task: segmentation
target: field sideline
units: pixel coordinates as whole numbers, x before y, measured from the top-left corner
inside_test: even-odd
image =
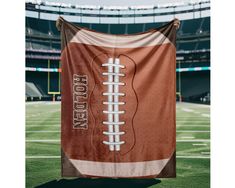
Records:
[[[184,188],[210,188],[210,106],[187,103],[177,103],[176,107],[177,115],[177,170],[177,178],[173,179],[147,180],[120,180],[115,179],[111,180],[103,179],[83,180],[74,178],[65,180],[66,179],[61,179],[60,170],[60,102],[33,102],[31,103],[26,103],[26,187],[29,188],[38,186],[43,187],[69,188],[78,187],[108,187],[112,186],[114,188],[126,185],[130,187],[173,188],[177,187]]]

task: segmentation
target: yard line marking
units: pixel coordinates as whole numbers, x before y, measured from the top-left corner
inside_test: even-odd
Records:
[[[182,108],[182,111],[189,112],[193,112],[195,110],[187,108]]]
[[[26,156],[26,159],[50,159],[61,158],[61,156]]]
[[[197,127],[210,127],[210,124],[176,124],[176,126],[184,126],[195,127],[199,126]]]
[[[182,115],[180,114],[181,115],[177,114],[176,117],[179,118],[203,118],[200,116],[194,116],[190,114],[189,115],[191,116],[185,116],[187,114],[184,114],[184,116],[180,116]],[[200,113],[199,111],[198,113]],[[194,111],[194,113],[195,113],[195,112]]]
[[[207,151],[202,151],[201,154],[204,155],[210,155],[211,152]]]
[[[45,120],[26,120],[26,123],[36,123],[43,122]],[[48,120],[45,122],[54,123],[60,123],[60,121],[52,121]]]
[[[25,119],[26,122],[29,121],[35,122],[34,121],[36,122],[39,121],[55,121],[60,122],[61,121],[60,118],[53,119],[49,120],[45,120],[49,118],[48,117],[44,117],[40,116],[40,118],[36,119],[31,118]]]
[[[26,140],[26,142],[60,142],[60,140]]]
[[[37,131],[26,131],[26,133],[35,133],[40,132],[45,133],[54,132],[52,133],[57,132],[62,132],[60,131],[45,131],[41,130],[43,131],[39,130]]]
[[[191,120],[193,121],[187,120],[179,120],[181,121],[176,121],[176,124],[186,124],[184,123],[189,124],[210,124],[210,121],[206,120],[208,121],[195,121]]]
[[[210,155],[210,152],[201,152],[202,155]]]
[[[190,120],[187,119],[183,120],[176,120],[176,122],[198,122],[198,123],[202,122],[206,122],[210,123],[210,120],[207,119],[203,120]]]
[[[51,126],[60,127],[62,125],[60,124],[49,124],[45,125],[43,124],[39,125],[41,124],[37,125],[26,124],[26,127],[31,127],[44,126]]]
[[[189,159],[210,159],[210,156],[176,156],[176,158]]]
[[[178,133],[210,133],[210,131],[198,130],[184,130],[180,131],[175,131]]]
[[[176,142],[210,142],[210,140],[208,139],[197,139],[193,140],[176,140]]]
[[[180,138],[189,139],[194,139],[196,137],[190,136],[183,136]]]
[[[40,118],[41,119],[28,119],[25,121],[44,121],[44,119]],[[59,122],[61,120],[59,118],[55,118],[55,119],[46,120],[47,121],[51,121],[49,122],[53,121],[54,123],[54,121]]]
[[[191,145],[196,146],[206,146],[208,145],[204,143],[200,144],[198,143],[197,145],[196,143]]]
[[[40,118],[28,118],[27,121],[38,121],[42,120],[41,116]],[[59,121],[60,119],[60,117],[52,117],[54,118],[47,117],[50,118],[48,121]]]
[[[204,117],[210,117],[210,114],[200,114]]]
[[[50,159],[61,158],[61,156],[26,156],[26,159]],[[208,159],[211,157],[209,156],[176,156],[176,158],[189,159]]]
[[[58,101],[32,101],[30,102],[26,102],[26,105],[37,105],[50,104],[48,103],[54,104],[58,104],[58,105],[62,102]]]

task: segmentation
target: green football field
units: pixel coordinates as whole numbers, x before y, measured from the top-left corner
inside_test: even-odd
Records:
[[[122,179],[95,179],[61,178],[60,169],[60,102],[35,102],[33,103],[26,103],[26,187],[42,187],[59,188],[102,187],[102,188],[109,187],[113,188],[118,187],[132,187],[171,188],[179,187],[192,188],[205,188],[210,187],[210,106],[186,103],[177,103],[176,109],[177,113],[177,178],[171,179],[152,179],[148,180]]]

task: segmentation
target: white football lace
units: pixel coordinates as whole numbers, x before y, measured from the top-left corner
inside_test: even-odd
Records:
[[[121,122],[119,117],[120,115],[125,113],[125,111],[120,111],[119,109],[119,105],[123,105],[126,103],[124,102],[120,102],[119,100],[119,96],[125,96],[125,94],[119,92],[119,86],[123,86],[126,84],[124,83],[119,81],[119,77],[121,76],[122,77],[126,75],[122,73],[120,73],[120,68],[125,68],[125,66],[120,64],[120,61],[117,57],[113,63],[113,58],[109,58],[107,63],[102,64],[102,66],[106,66],[108,68],[108,72],[103,72],[102,75],[108,77],[108,81],[102,83],[107,86],[107,92],[103,92],[103,96],[107,96],[108,101],[105,101],[102,103],[108,106],[107,110],[103,110],[103,114],[107,114],[108,118],[108,120],[103,122],[104,125],[108,125],[108,131],[103,131],[103,134],[108,136],[108,141],[103,141],[103,143],[109,146],[109,150],[112,151],[120,151],[120,145],[124,144],[125,142],[120,140],[120,135],[122,135],[126,133],[124,132],[120,132],[119,130],[119,126],[125,124],[125,122]]]

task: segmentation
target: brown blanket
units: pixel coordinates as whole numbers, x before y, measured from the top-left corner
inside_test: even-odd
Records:
[[[59,27],[61,32],[62,44],[61,60],[62,64],[62,121],[61,130],[62,168],[62,176],[97,177],[143,178],[164,177],[176,177],[175,151],[176,147],[175,112],[175,79],[176,49],[175,45],[176,29],[173,21],[159,28],[140,33],[128,35],[112,35],[97,32],[76,26],[60,18]]]

